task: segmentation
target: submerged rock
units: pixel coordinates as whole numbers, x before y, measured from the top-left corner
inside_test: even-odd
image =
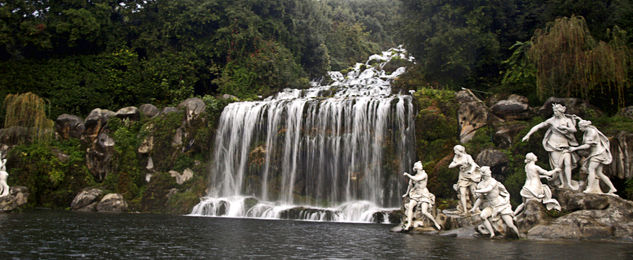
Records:
[[[87,212],[96,211],[96,207],[98,203],[100,198],[103,194],[103,190],[96,188],[88,188],[83,190],[78,194],[74,198],[70,206],[72,211],[80,211]]]
[[[126,212],[128,208],[128,205],[121,194],[115,193],[111,193],[104,196],[97,205],[96,208],[98,212],[113,213],[117,213]]]
[[[9,212],[14,210],[28,202],[29,191],[27,187],[21,186],[11,186],[10,189],[9,195],[0,198],[0,212]]]

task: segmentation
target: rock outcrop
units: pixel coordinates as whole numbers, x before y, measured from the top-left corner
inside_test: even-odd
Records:
[[[160,112],[160,110],[155,106],[151,104],[141,104],[143,105],[139,106],[139,111],[141,114],[142,115],[146,117],[151,118],[159,114]]]
[[[97,212],[113,213],[117,213],[126,212],[128,209],[128,205],[122,195],[117,193],[111,193],[104,196],[99,202],[96,206]]]
[[[572,213],[554,219],[549,223],[538,224],[527,231],[527,237],[531,239],[603,239],[633,241],[633,202],[609,195],[595,194],[587,194],[575,191],[558,189],[553,189],[554,196],[558,199],[561,204],[563,211]]]
[[[492,149],[485,149],[479,153],[476,157],[475,161],[478,165],[483,166],[489,166],[492,172],[492,176],[498,181],[503,182],[509,173],[509,158],[505,153],[500,150]]]
[[[66,114],[61,114],[63,115],[58,116],[55,122],[55,130],[59,137],[63,139],[76,138],[80,138],[85,129],[84,120],[78,116]]]
[[[488,120],[488,110],[484,103],[467,90],[461,90],[456,95],[456,100],[459,104],[458,112],[458,123],[460,127],[460,131],[459,135],[461,144],[469,141],[474,137],[476,130],[486,125]]]
[[[526,119],[530,117],[529,111],[528,100],[526,97],[521,96],[512,94],[507,99],[499,101],[492,105],[490,109],[492,113],[501,118],[508,120]]]
[[[89,188],[81,191],[73,200],[71,204],[71,210],[76,211],[89,212],[96,211],[96,207],[99,202],[99,200],[103,194],[103,190],[96,188]]]
[[[11,186],[10,189],[9,195],[0,198],[0,212],[9,212],[14,210],[27,203],[29,194],[28,188],[23,186]]]
[[[605,173],[607,176],[614,177],[625,180],[633,178],[633,133],[623,132],[625,131],[620,131],[612,138],[610,138],[610,150],[612,154],[613,160],[611,164],[605,167]]]
[[[140,112],[138,108],[133,106],[128,106],[130,107],[126,107],[119,109],[116,113],[116,117],[120,118],[123,120],[138,121],[140,118]]]

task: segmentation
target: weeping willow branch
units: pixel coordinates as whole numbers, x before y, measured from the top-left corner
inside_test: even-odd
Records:
[[[631,59],[631,51],[624,42],[626,32],[616,27],[608,33],[611,39],[608,43],[594,40],[590,33],[584,18],[580,16],[571,16],[557,19],[544,30],[536,30],[532,39],[532,45],[527,53],[529,58],[536,66],[536,78],[537,92],[540,98],[550,95],[571,97],[577,95],[587,100],[591,93],[609,91],[618,95],[612,98],[612,103],[617,103],[618,107],[623,107],[625,90],[628,86],[628,70]]]
[[[4,124],[5,128],[14,127],[24,127],[29,129],[29,134],[34,141],[41,142],[49,141],[52,137],[54,122],[46,117],[46,105],[44,99],[30,92],[20,94],[8,94],[5,98],[4,102],[6,114]]]

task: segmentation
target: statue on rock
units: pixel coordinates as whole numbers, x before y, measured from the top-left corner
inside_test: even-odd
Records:
[[[0,197],[2,197],[6,196],[10,194],[10,190],[9,187],[7,183],[8,173],[6,170],[6,163],[7,159],[2,157],[4,156],[3,155],[0,151]]]
[[[415,175],[411,175],[405,172],[404,175],[410,179],[407,191],[403,196],[403,198],[409,197],[409,201],[405,204],[406,224],[403,228],[405,230],[409,230],[410,228],[418,226],[423,221],[414,221],[414,217],[417,207],[422,215],[431,221],[438,230],[442,229],[433,216],[429,211],[434,207],[435,201],[435,196],[427,190],[428,175],[424,170],[421,162],[419,161],[414,164],[413,170],[416,172]]]
[[[585,168],[588,174],[587,179],[587,184],[584,193],[594,193],[603,194],[599,184],[599,179],[610,188],[607,194],[611,195],[615,195],[616,189],[608,177],[603,172],[604,165],[609,165],[612,161],[612,156],[610,150],[609,139],[594,126],[593,126],[591,121],[581,120],[578,123],[579,129],[584,132],[583,139],[583,145],[568,148],[572,152],[578,150],[589,149],[589,154],[583,161],[582,167]]]
[[[549,154],[549,162],[551,169],[561,168],[564,174],[558,174],[560,182],[559,188],[568,188],[574,190],[578,190],[577,182],[571,179],[572,169],[576,167],[576,163],[578,160],[578,155],[569,149],[570,147],[579,145],[573,134],[576,132],[575,121],[578,116],[565,114],[566,107],[559,104],[553,104],[553,116],[545,121],[534,126],[530,130],[521,140],[526,142],[533,133],[543,128],[548,127],[542,142],[544,148]]]
[[[526,202],[529,200],[536,200],[545,204],[547,209],[550,210],[554,209],[560,211],[561,207],[558,201],[552,198],[552,193],[549,187],[541,182],[540,178],[545,178],[550,179],[555,173],[560,173],[561,169],[557,168],[551,171],[547,171],[536,164],[537,156],[532,153],[528,153],[525,158],[525,163],[526,181],[520,193],[522,197],[523,201],[514,211],[514,215],[517,216],[521,214]]]
[[[511,228],[518,236],[519,234],[518,230],[514,223],[513,219],[514,217],[510,202],[510,195],[503,184],[495,180],[491,175],[491,169],[487,166],[480,167],[481,176],[481,180],[477,185],[475,192],[479,195],[471,210],[473,212],[482,205],[480,216],[483,221],[483,225],[484,229],[480,227],[478,231],[483,234],[489,234],[490,238],[495,237],[495,230],[502,231],[503,225],[499,222],[503,221],[507,227],[504,229]],[[492,228],[494,223],[496,228]]]
[[[477,170],[479,167],[474,161],[470,155],[466,153],[464,146],[460,145],[456,145],[454,148],[454,158],[448,167],[453,168],[459,166],[459,174],[457,183],[453,187],[458,192],[458,196],[460,200],[461,211],[463,215],[468,215],[470,206],[469,202],[471,203],[475,200],[475,195],[474,191],[477,184],[477,180],[480,178]]]

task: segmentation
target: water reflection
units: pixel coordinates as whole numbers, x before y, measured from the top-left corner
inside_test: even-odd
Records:
[[[317,258],[391,259],[395,258],[418,259],[422,258],[455,259],[495,258],[500,259],[633,259],[633,246],[629,243],[619,243],[575,241],[547,241],[464,239],[423,235],[391,233],[388,225],[323,223],[267,220],[208,218],[136,214],[82,214],[66,212],[37,211],[0,216],[0,259],[19,258],[58,258],[81,257],[109,259],[116,258],[165,258],[169,259],[186,258]]]

